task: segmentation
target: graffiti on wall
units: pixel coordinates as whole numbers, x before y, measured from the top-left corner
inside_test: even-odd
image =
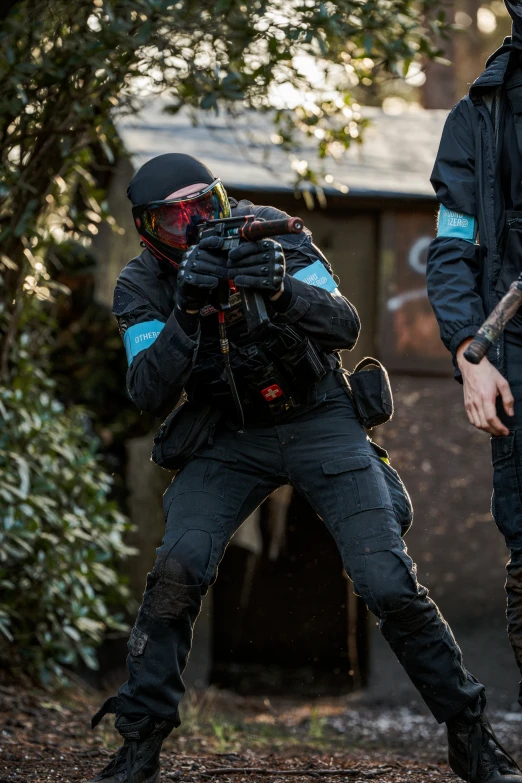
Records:
[[[451,368],[447,352],[440,340],[439,329],[428,299],[425,280],[428,248],[434,235],[435,221],[433,211],[399,211],[383,215],[383,227],[381,239],[381,300],[383,304],[380,321],[379,342],[382,356],[392,368],[407,371],[448,372]]]
[[[430,244],[432,240],[432,236],[421,236],[413,242],[407,256],[409,266],[422,277],[422,282],[418,288],[412,289],[391,297],[387,303],[387,309],[391,311],[399,310],[405,303],[428,297],[425,283],[426,265],[426,255]]]

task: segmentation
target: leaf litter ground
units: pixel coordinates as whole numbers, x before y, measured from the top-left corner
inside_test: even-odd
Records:
[[[242,783],[249,781],[308,783],[319,780],[324,782],[377,780],[381,783],[443,783],[457,780],[446,765],[445,730],[413,707],[380,708],[356,697],[346,697],[314,701],[244,697],[211,689],[199,694],[189,693],[184,701],[183,726],[171,735],[165,744],[162,765],[162,780],[183,783]],[[0,687],[0,783],[81,783],[106,764],[120,743],[109,718],[93,733],[89,727],[90,716],[101,703],[103,695],[78,687],[58,694],[12,685]],[[497,713],[492,716],[499,737],[516,755],[522,738],[522,713]]]

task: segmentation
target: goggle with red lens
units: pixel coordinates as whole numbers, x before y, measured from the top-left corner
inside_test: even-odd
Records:
[[[174,199],[155,201],[133,207],[132,212],[136,228],[144,240],[164,250],[171,249],[180,252],[184,252],[198,241],[200,224],[209,220],[231,217],[230,204],[221,180],[217,179],[204,190],[192,196],[184,196]]]

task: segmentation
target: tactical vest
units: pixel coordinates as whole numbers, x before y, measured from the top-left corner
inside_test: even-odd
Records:
[[[241,308],[239,295],[232,295],[230,302],[232,308],[226,314],[226,322],[232,370],[246,419],[264,419],[266,414],[280,414],[307,403],[309,389],[330,369],[339,364],[337,354],[334,360],[293,326],[272,322],[254,336],[248,334]],[[232,396],[220,352],[217,316],[217,311],[211,303],[201,311],[201,339],[197,361],[186,388],[188,399],[195,402],[212,402],[232,413]],[[231,199],[232,215],[257,214],[264,209],[247,202],[236,202]],[[296,235],[275,237],[286,252],[296,248]],[[313,247],[311,261],[316,260],[321,251]]]

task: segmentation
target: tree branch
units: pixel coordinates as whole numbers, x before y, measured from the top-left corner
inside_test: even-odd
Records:
[[[363,779],[373,779],[378,777],[391,771],[392,767],[387,767],[376,770],[371,770],[367,771],[350,769],[322,769],[320,770],[307,768],[299,769],[278,769],[238,767],[223,767],[221,768],[214,768],[198,773],[205,777],[212,777],[218,775],[243,774],[254,773],[252,774],[271,776],[279,776],[283,779],[287,776],[302,776],[321,777],[336,776],[359,777]]]

